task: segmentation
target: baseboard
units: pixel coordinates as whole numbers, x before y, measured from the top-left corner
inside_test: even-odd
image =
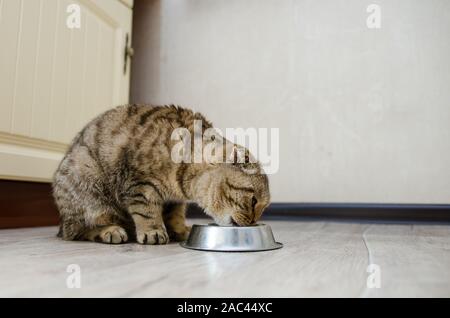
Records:
[[[389,204],[357,203],[272,203],[263,215],[263,219],[288,218],[294,220],[302,220],[306,218],[339,219],[343,220],[354,219],[377,221],[405,221],[410,222],[414,221],[431,222],[450,222],[450,204]],[[51,194],[51,183],[0,180],[0,229],[11,228],[57,225],[59,221],[58,212]],[[188,217],[206,217],[202,209],[193,203],[188,210]]]
[[[262,219],[288,218],[292,219],[313,218],[340,219],[355,219],[377,221],[407,221],[430,222],[450,222],[450,204],[387,204],[365,203],[272,203],[265,211]],[[194,204],[189,208],[188,215],[192,217],[205,217],[203,210]]]
[[[11,228],[31,227],[57,225],[59,221],[58,212],[53,200],[51,193],[51,187],[50,183],[45,183],[18,181],[0,180],[0,229]]]

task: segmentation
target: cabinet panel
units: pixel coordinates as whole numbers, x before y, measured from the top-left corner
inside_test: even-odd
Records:
[[[56,169],[58,152],[62,155],[64,147],[88,121],[103,111],[116,105],[127,103],[129,92],[129,66],[124,73],[124,53],[126,35],[131,36],[132,9],[119,0],[0,0],[0,43],[9,43],[0,49],[0,106],[0,157],[0,177],[4,178],[37,179],[50,179],[52,167]],[[68,20],[74,12],[69,9],[69,5],[77,4],[80,9],[80,28],[69,27]],[[43,165],[36,165],[43,160],[47,160],[46,172],[38,171]],[[18,171],[26,171],[19,176]],[[39,155],[33,149],[38,148]],[[20,146],[25,151],[19,151]]]

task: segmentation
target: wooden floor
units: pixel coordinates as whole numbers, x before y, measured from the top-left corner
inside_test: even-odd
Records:
[[[55,237],[57,229],[53,227],[0,231],[0,297],[28,296],[49,297],[57,296],[68,297],[111,297],[323,297],[431,297],[435,296],[450,297],[450,225],[424,225],[376,224],[306,221],[267,221],[272,226],[276,239],[284,243],[284,248],[269,252],[247,253],[225,253],[203,252],[184,249],[177,244],[162,246],[143,246],[131,243],[119,246],[114,246],[85,242],[64,242]],[[81,289],[69,289],[65,282],[70,274],[66,270],[69,264],[78,264],[81,270]],[[369,264],[377,264],[380,270],[380,288],[367,288],[367,279],[370,274],[366,271]],[[204,223],[208,220],[196,220],[196,223]]]

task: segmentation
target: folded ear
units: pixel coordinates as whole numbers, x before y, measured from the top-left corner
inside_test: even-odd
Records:
[[[237,145],[233,145],[233,146],[231,149],[231,154],[229,155],[229,159],[230,161],[233,165],[242,164],[247,162],[248,157],[246,153],[246,149]]]
[[[236,165],[238,164],[240,160],[240,156],[238,148],[236,145],[233,145],[231,149],[231,152],[228,157],[229,161],[227,162],[234,164],[232,165]]]

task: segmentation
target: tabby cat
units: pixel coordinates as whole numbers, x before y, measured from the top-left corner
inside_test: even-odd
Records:
[[[171,158],[172,147],[176,143],[171,136],[174,129],[183,127],[194,134],[194,121],[202,120],[202,132],[213,126],[200,114],[184,108],[172,106],[128,105],[111,109],[91,121],[74,139],[54,176],[53,193],[60,215],[61,222],[59,235],[65,240],[87,240],[105,243],[118,244],[132,239],[142,244],[167,244],[169,240],[180,241],[186,239],[190,229],[185,223],[185,211],[187,202],[195,202],[220,225],[235,225],[242,226],[255,224],[270,201],[268,179],[257,162],[206,162],[197,163],[175,162]],[[203,143],[215,142],[211,138]]]

